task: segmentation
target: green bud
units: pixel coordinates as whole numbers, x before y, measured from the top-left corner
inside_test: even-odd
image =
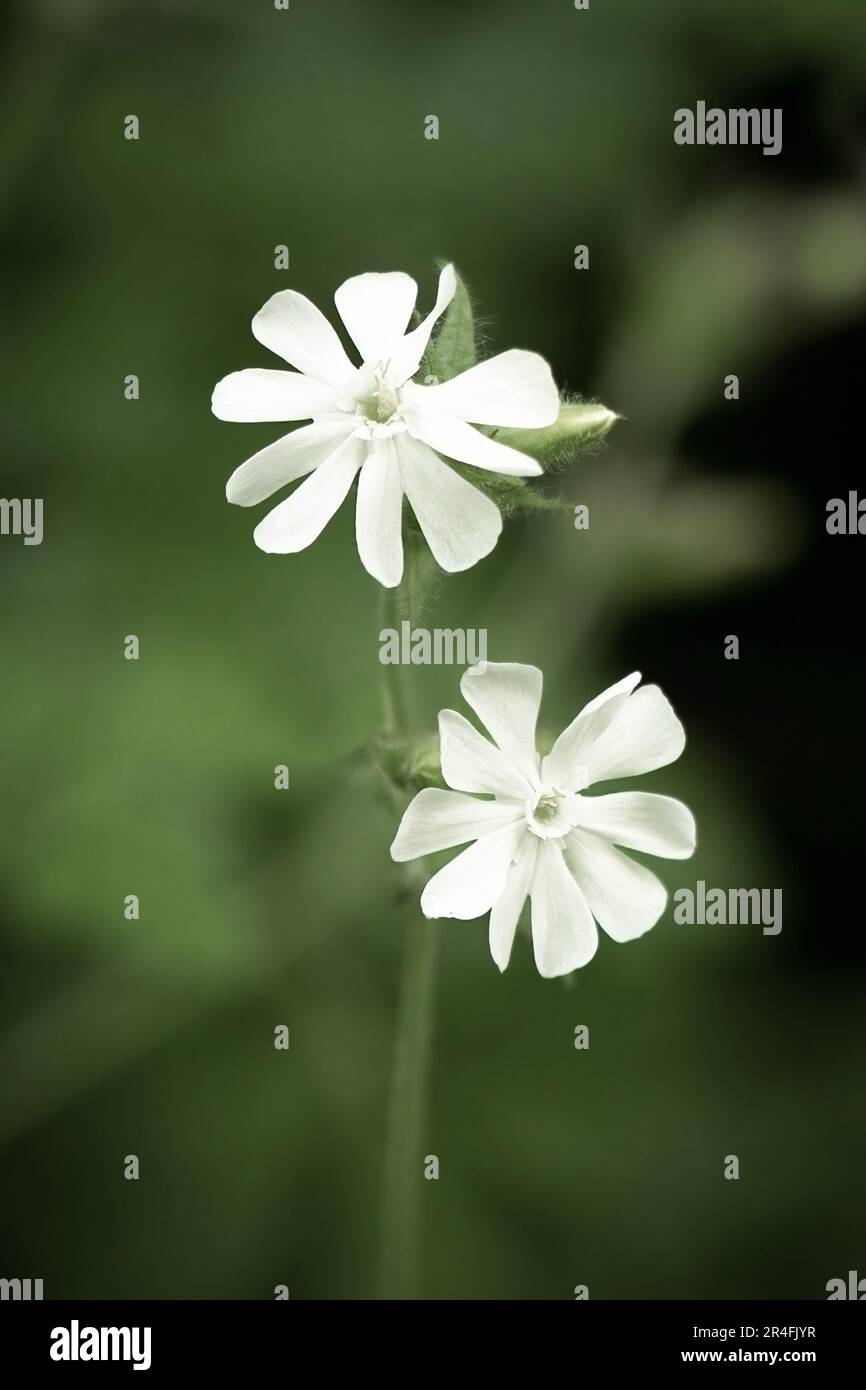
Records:
[[[383,735],[373,741],[371,748],[375,759],[390,782],[402,791],[414,792],[426,787],[443,787],[438,738],[433,735],[408,738]]]
[[[424,739],[416,740],[410,749],[409,766],[409,779],[412,785],[419,789],[427,787],[442,787],[443,783],[438,735]]]
[[[494,436],[497,440],[537,459],[550,472],[566,466],[578,453],[590,451],[604,439],[619,416],[600,403],[563,400],[558,417],[552,425],[539,429],[521,429],[503,428],[496,431]]]

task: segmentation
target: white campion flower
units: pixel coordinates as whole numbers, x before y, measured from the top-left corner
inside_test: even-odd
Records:
[[[634,939],[653,927],[665,909],[668,893],[656,875],[615,846],[672,859],[689,858],[696,846],[695,820],[686,805],[670,797],[635,791],[587,796],[583,792],[595,783],[646,773],[678,759],[685,745],[684,728],[658,686],[637,688],[641,673],[629,675],[586,705],[542,760],[536,750],[535,732],[542,691],[542,671],[524,664],[483,663],[464,672],[460,691],[494,741],[490,742],[462,714],[446,709],[439,716],[442,776],[452,791],[430,788],[419,792],[405,811],[390,853],[399,862],[473,842],[428,881],[420,902],[426,917],[474,919],[490,911],[489,938],[492,957],[501,971],[508,965],[518,921],[527,897],[531,899],[531,927],[536,965],[542,977],[558,977],[586,964],[596,952],[599,926],[618,943]],[[483,800],[466,793],[484,793],[493,799]]]
[[[456,273],[450,264],[441,271],[435,307],[413,330],[406,332],[418,294],[415,280],[402,272],[361,274],[346,281],[335,293],[336,308],[363,361],[359,368],[352,364],[331,324],[306,297],[290,289],[275,293],[251,321],[255,338],[298,370],[246,369],[220,380],[212,396],[212,411],[221,420],[251,422],[312,420],[249,458],[230,478],[226,491],[229,502],[252,506],[300,477],[307,480],[264,518],[254,531],[255,544],[268,553],[295,553],[309,546],[340,507],[357,476],[356,535],[360,559],[370,574],[387,588],[399,584],[403,570],[401,514],[405,494],[437,563],[448,573],[467,569],[493,550],[503,523],[496,504],[444,463],[439,455],[486,470],[518,477],[542,473],[537,461],[477,430],[472,426],[547,427],[558,417],[559,397],[549,366],[537,353],[508,350],[441,384],[424,386],[413,381],[436,323],[455,295]]]

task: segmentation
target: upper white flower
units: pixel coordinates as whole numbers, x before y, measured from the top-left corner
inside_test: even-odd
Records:
[[[584,789],[598,782],[645,773],[678,759],[685,745],[685,733],[668,700],[656,685],[636,689],[641,674],[627,676],[586,705],[542,760],[536,750],[535,731],[542,690],[542,672],[530,665],[483,663],[464,672],[460,691],[494,740],[493,744],[459,713],[445,709],[439,716],[442,775],[452,790],[423,789],[407,808],[390,851],[394,860],[403,861],[474,841],[428,881],[420,902],[426,916],[471,919],[490,911],[490,952],[501,971],[508,965],[521,908],[529,896],[535,961],[542,977],[560,976],[588,963],[598,944],[596,922],[617,942],[629,941],[650,929],[665,910],[667,890],[651,871],[617,849],[616,845],[671,859],[689,858],[697,844],[694,818],[683,802],[653,793],[633,792],[585,796]],[[493,800],[482,800],[464,793],[488,793]]]
[[[455,294],[456,278],[452,265],[441,270],[435,308],[408,333],[418,285],[402,272],[361,274],[346,281],[335,293],[335,304],[363,362],[353,366],[331,324],[306,297],[290,289],[274,294],[252,320],[253,335],[298,371],[253,368],[233,373],[219,381],[212,396],[213,414],[227,421],[313,421],[253,455],[233,473],[226,488],[229,502],[251,506],[298,478],[313,475],[265,517],[253,533],[256,544],[267,552],[292,553],[311,545],[340,506],[359,473],[356,518],[357,546],[365,569],[386,587],[398,585],[403,569],[401,514],[405,494],[437,563],[449,573],[469,568],[493,549],[503,524],[496,504],[443,463],[437,454],[484,469],[511,475],[539,475],[542,470],[534,459],[487,436],[469,424],[531,428],[550,425],[558,415],[559,395],[547,363],[534,352],[509,350],[437,386],[413,382],[435,325]]]

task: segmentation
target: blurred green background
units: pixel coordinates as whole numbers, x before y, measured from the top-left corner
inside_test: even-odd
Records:
[[[440,1156],[440,1182],[423,1182],[423,1296],[460,1299],[569,1298],[579,1282],[596,1298],[823,1298],[826,1281],[866,1261],[862,908],[859,904],[862,642],[851,601],[859,541],[826,537],[824,503],[862,480],[862,430],[848,435],[861,394],[866,283],[863,5],[857,0],[605,0],[435,4],[197,0],[19,0],[4,13],[0,110],[2,495],[45,497],[45,544],[0,539],[0,902],[2,1275],[44,1277],[46,1297],[268,1298],[284,1282],[294,1298],[365,1298],[374,1295],[388,1081],[406,921],[387,851],[395,827],[352,754],[379,726],[377,590],[357,559],[350,506],[302,556],[265,557],[250,540],[258,516],[225,504],[226,477],[280,427],[223,425],[209,415],[210,389],[230,369],[274,363],[250,336],[249,319],[272,292],[292,285],[330,312],[335,286],[361,269],[407,269],[431,303],[436,255],[454,259],[479,302],[490,352],[517,345],[541,351],[564,387],[600,398],[624,416],[605,449],[553,485],[569,502],[590,504],[590,532],[576,533],[568,511],[513,522],[491,558],[441,587],[437,624],[488,628],[490,658],[535,662],[546,672],[544,722],[555,730],[603,687],[636,667],[664,686],[690,733],[685,758],[645,782],[690,802],[701,840],[694,862],[656,865],[669,886],[783,887],[784,930],[660,925],[629,947],[603,939],[595,960],[568,983],[540,980],[524,939],[503,978],[490,962],[485,923],[443,923],[430,1106],[423,1151]],[[697,102],[784,107],[784,153],[674,146],[673,111]],[[419,719],[459,703],[456,669],[425,668],[416,679]],[[290,765],[291,792],[273,790],[274,764]],[[741,401],[722,400],[727,373],[740,374]],[[741,636],[740,662],[722,659],[726,634]],[[123,660],[125,634],[140,636],[141,661]],[[590,271],[573,270],[575,244],[590,245]],[[141,376],[141,400],[123,400],[126,374]],[[290,1025],[291,1051],[272,1048],[277,1023]],[[121,1177],[127,1153],[140,1156],[140,1182]],[[123,919],[128,893],[141,895],[141,921]],[[728,1153],[740,1156],[740,1182],[721,1177]],[[140,116],[140,141],[122,139],[128,113]],[[577,1024],[590,1026],[589,1052],[572,1047]],[[428,113],[441,121],[439,142],[422,138]],[[279,243],[290,246],[291,270],[273,269]]]

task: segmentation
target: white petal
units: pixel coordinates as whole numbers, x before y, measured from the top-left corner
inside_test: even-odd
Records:
[[[286,360],[299,371],[322,382],[338,387],[354,374],[355,368],[346,353],[335,330],[318,308],[306,297],[292,290],[283,290],[273,295],[252,320],[252,332],[259,342]]]
[[[251,506],[271,495],[280,488],[311,472],[330,456],[353,428],[354,421],[347,417],[344,422],[303,426],[266,447],[242,463],[231,476],[226,486],[226,494],[228,501],[237,505]]]
[[[486,470],[513,476],[538,476],[544,471],[535,459],[480,432],[471,425],[451,416],[408,406],[401,411],[412,436],[448,457]]]
[[[496,504],[449,468],[425,445],[404,432],[395,436],[403,487],[434,558],[443,570],[450,573],[468,569],[488,554],[494,547],[502,528],[502,519]]]
[[[505,889],[509,867],[525,832],[522,823],[514,823],[486,835],[460,854],[430,879],[421,897],[421,908],[426,917],[468,920],[481,916],[489,910]]]
[[[540,841],[530,893],[533,943],[536,965],[540,974],[547,978],[563,975],[583,966],[591,959],[597,949],[598,935],[592,914],[564,860],[562,851],[557,841]]]
[[[481,425],[533,428],[551,425],[559,414],[559,395],[549,366],[537,353],[513,349],[481,362],[442,384],[427,386],[413,384],[405,393],[410,403],[422,409],[442,413]]]
[[[356,539],[360,557],[367,572],[386,588],[399,585],[403,570],[402,521],[402,504],[403,492],[393,438],[374,440],[374,447],[363,466],[359,477],[356,510]]]
[[[607,689],[584,707],[572,722],[560,735],[543,763],[543,778],[546,784],[552,784],[564,790],[576,790],[588,784],[588,771],[586,765],[586,752],[614,719],[633,690],[640,680],[640,672],[635,672]]]
[[[680,757],[685,745],[685,732],[670,703],[657,686],[645,686],[627,698],[617,710],[614,718],[586,750],[585,760],[590,784],[599,781],[642,774],[668,764]]]
[[[533,835],[527,832],[521,842],[515,859],[509,868],[504,892],[492,906],[489,925],[489,944],[492,957],[500,971],[504,971],[509,962],[517,926],[529,889],[534,871],[539,840]]]
[[[403,862],[478,839],[494,830],[516,822],[522,814],[517,803],[486,801],[457,792],[427,787],[415,796],[403,816],[390,852],[395,862]]]
[[[522,771],[533,786],[540,786],[538,760],[535,745],[535,733],[542,692],[543,679],[541,671],[534,666],[512,663],[491,663],[485,661],[464,671],[460,686],[463,697],[478,716],[498,746],[513,764]]]
[[[608,687],[585,706],[578,717],[579,718],[599,710],[615,698],[623,694],[628,695],[636,688],[641,679],[641,672],[633,672],[626,677]]]
[[[252,368],[229,374],[217,384],[212,395],[212,412],[220,420],[236,422],[280,422],[307,419],[336,409],[336,394],[332,387],[297,372]]]
[[[643,792],[625,792],[598,796],[581,796],[576,798],[577,826],[625,847],[666,858],[681,859],[690,857],[696,847],[696,828],[693,815],[685,804],[671,797]]]
[[[364,459],[367,446],[360,440],[351,435],[325,462],[284,501],[268,514],[253,533],[258,548],[270,553],[295,553],[305,548],[315,540],[343,502]]]
[[[616,941],[625,942],[636,938],[648,931],[660,918],[666,907],[667,893],[665,887],[651,870],[627,856],[608,842],[595,835],[574,831],[567,837],[565,851],[566,861],[599,925]]]
[[[401,272],[386,273],[366,273],[348,279],[336,291],[334,298],[340,316],[365,363],[379,363],[400,346],[416,302],[417,284],[410,276]]]
[[[440,273],[436,302],[433,309],[418,326],[405,336],[391,354],[389,375],[398,386],[409,380],[417,371],[428,344],[434,326],[453,298],[456,288],[456,277],[453,265],[448,264]]]
[[[526,777],[515,768],[502,752],[491,743],[460,714],[452,709],[439,712],[440,755],[443,778],[449,786],[459,791],[491,793],[513,799],[523,805],[532,792],[533,787]]]

